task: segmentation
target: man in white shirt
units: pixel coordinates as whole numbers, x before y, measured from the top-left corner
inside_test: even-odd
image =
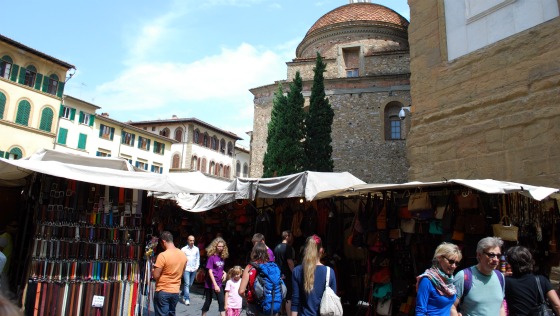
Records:
[[[190,235],[187,240],[187,245],[181,249],[188,259],[186,267],[183,275],[184,285],[183,291],[183,295],[181,299],[184,304],[190,305],[190,288],[193,283],[198,269],[200,264],[200,253],[198,247],[194,246],[195,240],[194,236]]]

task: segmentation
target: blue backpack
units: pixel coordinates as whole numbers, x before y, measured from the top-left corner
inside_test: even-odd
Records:
[[[280,312],[282,302],[286,295],[286,288],[281,276],[280,268],[273,262],[268,262],[260,264],[252,263],[250,264],[256,269],[257,273],[253,286],[257,301],[257,304],[260,310],[264,314],[270,314],[272,315]]]
[[[464,299],[469,292],[472,287],[472,270],[473,266],[463,270],[464,274],[464,278],[463,291],[462,295],[460,299],[460,305],[463,303]],[[502,293],[504,290],[504,277],[502,273],[501,272],[497,270],[493,270],[494,272],[497,276],[500,282],[501,288],[502,286]]]

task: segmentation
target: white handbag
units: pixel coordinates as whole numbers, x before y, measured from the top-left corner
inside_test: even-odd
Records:
[[[320,305],[320,316],[339,316],[343,315],[343,311],[341,301],[340,299],[332,289],[329,285],[330,276],[330,272],[331,268],[327,266],[326,281],[326,285],[325,290],[323,293]]]
[[[390,299],[381,299],[383,300],[379,300],[377,303],[376,311],[378,315],[391,315],[392,309],[392,300]]]

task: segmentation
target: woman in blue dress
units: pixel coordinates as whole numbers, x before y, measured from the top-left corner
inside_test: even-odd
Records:
[[[432,267],[428,269],[422,274],[417,277],[417,286],[416,315],[424,315],[435,316],[442,315],[449,316],[451,308],[456,299],[456,290],[453,284],[453,274],[459,263],[462,258],[461,250],[455,244],[443,242],[436,249],[432,261]]]

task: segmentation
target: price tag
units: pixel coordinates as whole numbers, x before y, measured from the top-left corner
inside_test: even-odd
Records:
[[[100,296],[94,295],[93,298],[92,303],[92,307],[101,308],[103,307],[104,303],[104,296]]]

